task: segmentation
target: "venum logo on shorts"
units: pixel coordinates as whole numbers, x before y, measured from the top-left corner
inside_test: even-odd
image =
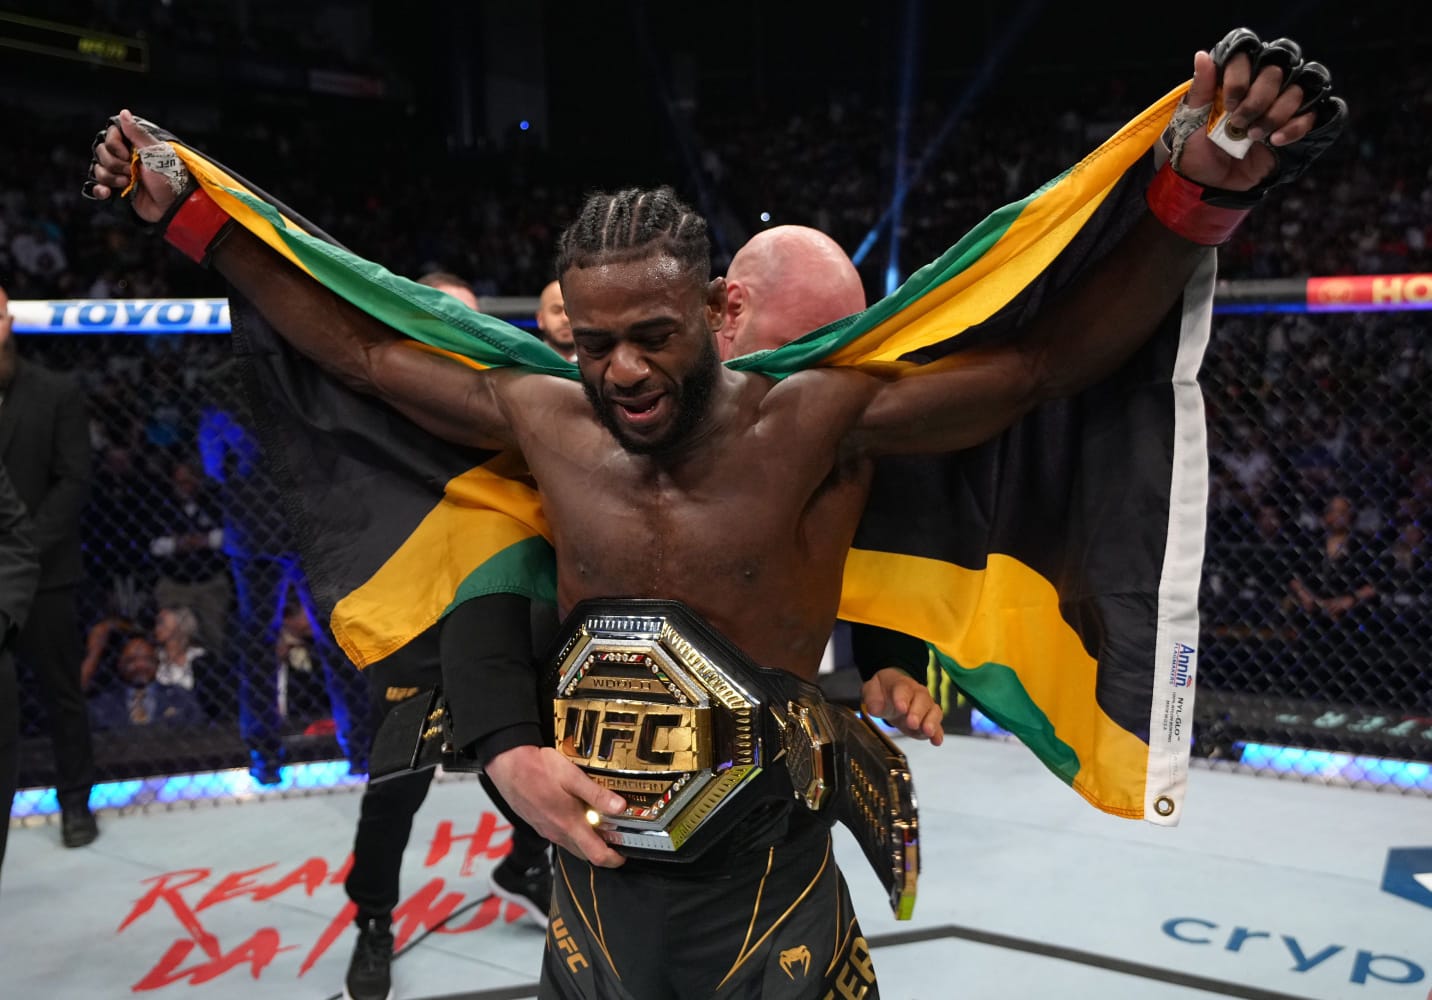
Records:
[[[800,967],[803,976],[808,975],[812,960],[812,956],[807,946],[801,945],[794,948],[784,950],[780,952],[779,957],[780,968],[794,981],[794,969]]]
[[[1191,684],[1192,678],[1193,657],[1196,651],[1194,647],[1176,641],[1174,648],[1170,680],[1172,685],[1176,687],[1186,687]]]

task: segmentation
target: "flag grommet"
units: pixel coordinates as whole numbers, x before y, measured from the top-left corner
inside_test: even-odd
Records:
[[[1175,809],[1175,804],[1171,798],[1167,796],[1161,796],[1154,802],[1154,808],[1158,815],[1162,817],[1167,817],[1172,815]]]

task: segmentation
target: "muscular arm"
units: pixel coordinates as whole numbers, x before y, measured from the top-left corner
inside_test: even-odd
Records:
[[[423,350],[299,271],[250,233],[239,229],[224,241],[212,258],[215,268],[252,303],[289,344],[354,390],[380,398],[435,435],[460,444],[481,447],[504,447],[514,442],[495,389],[500,373],[482,373]]]
[[[970,447],[994,436],[1042,402],[1071,395],[1109,375],[1148,339],[1208,250],[1179,238],[1146,212],[1130,233],[1095,269],[1042,312],[1014,344],[958,354],[875,389],[856,430],[855,447],[871,454],[951,451]]]
[[[970,352],[872,390],[852,442],[867,453],[953,450],[970,446],[992,437],[1041,402],[1072,394],[1110,374],[1148,338],[1207,250],[1177,235],[1147,213],[1107,258],[1038,316],[1017,346]],[[1312,111],[1296,114],[1305,96],[1300,81],[1283,90],[1283,70],[1271,62],[1260,69],[1241,51],[1226,62],[1220,80],[1227,100],[1236,107],[1230,118],[1239,126],[1257,125],[1259,134],[1284,147],[1307,137],[1317,117]],[[1278,156],[1256,143],[1242,158],[1233,157],[1210,141],[1206,131],[1196,127],[1179,141],[1179,172],[1185,183],[1228,192],[1252,192],[1280,170]],[[1209,52],[1195,54],[1193,80],[1184,102],[1188,110],[1212,107],[1220,85],[1219,73]],[[1314,157],[1332,138],[1324,137],[1304,155]]]
[[[478,373],[458,363],[425,351],[312,280],[247,231],[237,229],[215,249],[210,261],[238,291],[254,304],[273,327],[294,348],[355,390],[377,396],[435,435],[460,444],[481,447],[503,447],[515,442],[499,400],[497,386],[506,373]],[[91,196],[104,201],[130,184],[130,147],[142,150],[159,142],[125,110],[94,150]],[[163,219],[176,199],[167,177],[141,166],[130,204],[139,217],[151,223]]]

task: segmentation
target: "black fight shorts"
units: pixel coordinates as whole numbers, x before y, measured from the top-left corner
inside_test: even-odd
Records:
[[[730,854],[714,865],[629,861],[619,869],[599,869],[564,851],[556,851],[555,881],[539,1000],[741,1000],[876,1000],[878,994],[871,956],[853,911],[845,882],[835,863],[829,828],[811,821],[771,846]]]

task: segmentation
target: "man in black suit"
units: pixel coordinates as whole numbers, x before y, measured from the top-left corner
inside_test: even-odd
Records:
[[[10,649],[18,631],[25,621],[39,577],[39,564],[31,539],[31,529],[23,504],[0,464],[0,800],[6,803],[5,815],[0,822],[0,864],[3,864],[9,823],[8,818],[17,781],[19,726],[17,679]],[[6,323],[4,307],[0,307],[0,323]]]
[[[93,781],[94,763],[87,710],[80,679],[82,657],[81,628],[76,609],[76,588],[84,576],[78,523],[89,492],[90,452],[85,404],[75,380],[20,358],[13,335],[6,293],[0,291],[0,395],[0,461],[30,516],[40,564],[39,586],[25,628],[19,632],[14,648],[19,665],[38,681],[48,715],[56,765],[56,789],[62,816],[62,838],[66,847],[82,847],[98,837],[98,828],[88,803]]]

